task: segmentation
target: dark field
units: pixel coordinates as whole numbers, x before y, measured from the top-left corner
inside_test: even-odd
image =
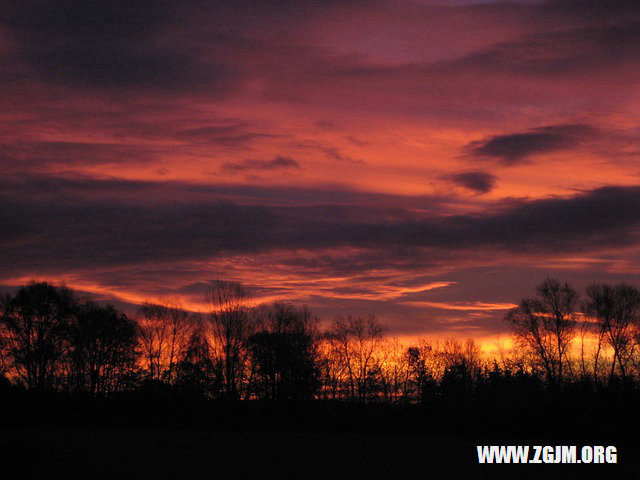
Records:
[[[638,478],[640,447],[639,443],[618,445],[619,465],[477,465],[475,444],[492,440],[454,435],[407,435],[296,433],[242,433],[139,429],[92,429],[49,427],[3,427],[0,445],[3,461],[3,478],[209,478],[263,478],[273,475],[283,478],[601,478]],[[501,438],[500,444],[532,444],[533,440]],[[542,443],[556,444],[552,439],[538,439]]]
[[[118,395],[109,399],[60,395],[38,396],[16,390],[2,398],[0,424],[0,478],[133,478],[148,479],[167,478],[339,478],[344,480],[383,478],[423,479],[430,478],[516,478],[639,478],[640,472],[640,447],[636,395],[589,398],[581,395],[546,402],[462,404],[443,398],[432,405],[353,404],[346,402],[227,402],[198,401],[145,392]],[[586,465],[538,464],[478,465],[476,445],[577,445],[616,445],[618,464]]]

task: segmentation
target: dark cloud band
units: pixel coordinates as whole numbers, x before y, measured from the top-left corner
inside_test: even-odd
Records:
[[[322,205],[281,207],[234,203],[219,200],[173,203],[153,197],[164,195],[161,184],[127,182],[119,187],[92,181],[82,196],[76,187],[72,196],[59,195],[44,201],[17,190],[0,196],[2,263],[7,271],[35,271],[51,268],[89,268],[93,265],[114,265],[153,261],[174,261],[209,258],[230,253],[253,253],[284,249],[317,249],[343,247],[368,248],[387,250],[389,255],[425,248],[442,252],[479,248],[546,253],[585,251],[613,245],[631,245],[637,241],[636,233],[640,222],[640,187],[605,187],[570,197],[529,201],[490,213],[426,217],[411,210],[376,206],[326,204]],[[142,189],[146,193],[126,199],[114,192],[96,196],[96,189]]]

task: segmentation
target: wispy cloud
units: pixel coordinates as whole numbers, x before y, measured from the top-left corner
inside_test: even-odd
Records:
[[[491,311],[508,310],[517,307],[517,304],[505,303],[491,303],[475,301],[476,302],[439,302],[417,301],[404,301],[403,304],[411,306],[424,308],[424,307],[447,310],[470,311]]]
[[[291,169],[298,170],[302,168],[298,161],[292,158],[283,156],[277,156],[270,160],[260,160],[246,159],[240,162],[229,162],[222,165],[223,170],[231,172],[258,171],[281,170]]]

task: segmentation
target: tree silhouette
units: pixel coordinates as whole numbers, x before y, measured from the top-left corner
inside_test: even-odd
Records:
[[[466,361],[464,359],[447,367],[442,378],[440,388],[442,396],[448,404],[458,407],[470,402],[473,394],[474,379],[470,370],[469,366]]]
[[[208,318],[211,326],[214,338],[219,348],[224,371],[224,386],[227,399],[239,399],[240,388],[248,352],[247,347],[247,341],[253,330],[253,322],[249,312],[247,301],[248,294],[242,284],[232,281],[215,280],[210,283],[205,293],[205,297],[210,309]]]
[[[408,347],[405,353],[408,365],[408,370],[409,376],[407,386],[408,396],[416,398],[423,403],[430,397],[435,389],[435,380],[431,371],[427,364],[424,353],[424,348],[431,348],[427,347],[422,348],[418,346]]]
[[[532,355],[535,362],[542,366],[551,385],[555,387],[561,385],[566,374],[565,369],[569,344],[573,338],[574,331],[576,324],[576,310],[578,302],[578,294],[568,283],[562,284],[556,279],[548,278],[536,288],[536,298],[523,298],[518,307],[510,311],[505,318],[509,323],[518,343]]]
[[[633,326],[640,324],[640,291],[629,285],[621,284],[613,286],[606,284],[592,284],[587,289],[587,295],[588,299],[585,304],[586,313],[592,316],[596,319],[599,332],[603,334],[606,341],[613,350],[613,357],[608,381],[612,382],[617,363],[622,379],[626,378],[626,367],[631,355],[633,336]]]
[[[348,385],[349,396],[360,401],[367,401],[368,388],[372,378],[372,374],[378,367],[375,355],[383,339],[384,329],[373,314],[363,317],[350,317],[336,319],[329,332],[329,338],[337,359],[346,373]]]
[[[620,375],[627,387],[624,392],[639,392],[640,352],[640,291],[628,285],[594,284],[587,289],[581,351],[569,352],[576,325],[578,294],[571,286],[549,278],[537,287],[534,298],[526,298],[506,316],[512,327],[516,347],[508,353],[502,350],[492,358],[483,354],[472,339],[420,340],[407,349],[396,339],[387,339],[376,316],[340,317],[321,333],[308,308],[282,303],[251,307],[244,287],[236,282],[214,281],[206,291],[210,314],[206,317],[181,309],[178,302],[146,302],[138,309],[139,319],[135,322],[112,306],[78,298],[66,287],[33,281],[0,302],[0,379],[5,377],[5,395],[32,395],[29,391],[58,390],[66,400],[81,392],[113,398],[86,401],[90,404],[130,398],[126,389],[161,405],[166,401],[198,405],[213,399],[265,399],[275,401],[306,400],[316,398],[364,403],[402,404],[402,409],[421,402],[455,415],[454,409],[485,408],[489,411],[512,400],[533,407],[548,401],[550,389],[554,400],[576,398],[581,395],[596,401],[602,393],[616,395],[615,381]],[[598,341],[591,380],[584,345],[590,343],[589,335]],[[241,411],[245,406],[223,402],[216,406]],[[598,366],[599,352],[612,363]],[[580,366],[581,377],[574,375],[572,364]],[[139,374],[149,372],[142,382]]]
[[[262,328],[249,338],[249,347],[251,354],[251,359],[257,375],[256,386],[260,397],[276,400],[297,400],[311,398],[317,387],[318,374],[316,364],[317,351],[316,347],[317,333],[316,321],[312,318],[309,310],[305,307],[297,308],[290,304],[276,303],[261,314]]]
[[[134,368],[136,359],[137,334],[137,325],[124,314],[120,312],[110,305],[100,306],[90,300],[80,305],[75,320],[71,323],[69,332],[70,350],[69,354],[70,362],[70,379],[77,389],[93,393],[108,393],[118,390],[123,384],[126,378]]]
[[[217,398],[223,390],[223,371],[221,362],[212,360],[211,348],[202,324],[197,325],[188,342],[183,356],[177,364],[175,384],[181,392],[191,396]]]
[[[182,308],[181,303],[177,300],[166,300],[168,301],[145,302],[140,306],[138,320],[141,345],[146,366],[148,370],[149,378],[173,383],[175,377],[175,367],[177,362],[184,354],[184,350],[195,326],[195,321],[192,314]]]
[[[42,390],[55,388],[58,382],[61,363],[67,350],[70,325],[77,308],[74,296],[68,288],[44,282],[31,282],[27,286],[21,287],[15,295],[5,297],[1,321],[5,348],[16,373],[29,389]]]

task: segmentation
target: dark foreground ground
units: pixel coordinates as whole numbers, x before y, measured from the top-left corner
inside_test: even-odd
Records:
[[[618,465],[478,465],[475,444],[493,439],[454,435],[401,435],[369,434],[212,432],[206,431],[108,428],[35,427],[2,427],[0,436],[1,478],[115,478],[166,479],[271,478],[339,478],[343,479],[374,478],[402,478],[406,479],[449,478],[471,479],[480,478],[638,478],[640,474],[640,442],[625,442],[618,445]],[[501,438],[502,444],[555,443],[552,439]]]
[[[33,394],[15,388],[0,395],[0,480],[29,478],[136,479],[312,478],[367,479],[390,478],[413,479],[553,479],[557,478],[640,479],[640,391],[592,394],[579,393],[554,398],[520,394],[516,396],[497,395],[479,400],[443,395],[426,404],[366,404],[326,401],[290,402],[223,402],[173,395],[171,391],[137,391],[107,398],[60,394]],[[478,464],[476,445],[577,445],[578,453],[583,445],[616,445],[618,464]]]

